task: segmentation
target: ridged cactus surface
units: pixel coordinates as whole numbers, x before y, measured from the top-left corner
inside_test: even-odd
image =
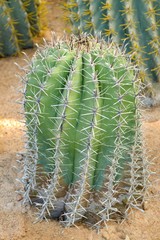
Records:
[[[38,13],[37,6],[34,0],[1,0],[0,3],[0,57],[13,55],[19,52],[20,52],[21,49],[33,47],[33,36],[37,35],[40,31],[39,22],[39,18]]]
[[[24,108],[26,121],[27,135],[26,151],[23,163],[23,176],[21,180],[25,186],[24,201],[31,201],[38,197],[39,219],[48,215],[52,218],[60,210],[56,206],[61,202],[61,219],[64,225],[69,226],[73,225],[79,220],[83,219],[92,225],[96,226],[110,219],[116,214],[125,215],[130,207],[140,208],[144,198],[148,181],[147,162],[143,152],[140,129],[140,123],[138,106],[139,84],[137,77],[137,71],[119,48],[113,43],[106,44],[102,41],[98,41],[88,37],[80,38],[73,37],[69,40],[55,42],[38,50],[31,62],[25,78],[26,82],[24,93]],[[92,214],[94,222],[89,221]]]
[[[65,6],[68,12],[68,17],[73,27],[72,31],[76,34],[84,32],[90,33],[103,38],[107,39],[111,36],[114,41],[121,45],[125,39],[128,44],[127,48],[128,52],[132,53],[132,59],[134,59],[138,65],[140,69],[140,75],[143,80],[147,80],[151,79],[154,81],[160,81],[160,55],[159,51],[160,47],[160,4],[158,0],[117,0],[119,1],[111,0],[69,0]]]

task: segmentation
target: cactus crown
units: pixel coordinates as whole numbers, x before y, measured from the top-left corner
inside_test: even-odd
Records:
[[[63,202],[63,223],[69,227],[82,218],[89,222],[88,213],[96,216],[96,220],[91,224],[97,226],[119,213],[126,213],[130,206],[141,207],[145,193],[148,179],[147,170],[147,162],[143,153],[140,130],[140,124],[138,107],[139,83],[137,76],[137,71],[123,52],[113,42],[107,43],[90,37],[82,36],[78,38],[73,36],[68,40],[53,40],[51,44],[39,49],[29,65],[29,69],[25,77],[26,81],[24,93],[24,107],[27,131],[27,141],[25,157],[23,163],[23,176],[21,180],[25,186],[24,201],[32,201],[33,197],[38,196],[41,200],[39,207],[39,218],[54,215],[57,210],[57,202]]]

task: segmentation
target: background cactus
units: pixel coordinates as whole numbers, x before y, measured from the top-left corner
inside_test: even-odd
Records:
[[[34,36],[40,33],[39,19],[38,10],[37,6],[34,0],[15,0],[11,1],[1,0],[0,3],[0,47],[1,45],[0,52],[0,57],[12,55],[17,53],[20,52],[20,49],[33,47],[33,36]]]
[[[138,106],[139,84],[137,77],[137,71],[119,48],[114,43],[106,44],[104,42],[85,37],[77,38],[73,37],[67,41],[58,41],[39,49],[29,65],[29,69],[25,77],[26,82],[24,92],[24,107],[27,130],[27,138],[26,151],[23,163],[23,176],[21,180],[25,187],[24,196],[24,201],[31,201],[38,196],[39,208],[39,219],[48,216],[54,217],[58,210],[58,203],[61,203],[59,216],[63,213],[63,224],[70,226],[82,218],[89,222],[92,214],[92,225],[96,226],[110,219],[117,214],[124,216],[131,207],[141,208],[148,183],[147,162],[143,152],[140,129],[140,122]]]
[[[73,33],[78,34],[84,32],[90,33],[96,36],[100,36],[106,39],[110,36],[117,44],[123,44],[124,39],[128,45],[127,50],[131,53],[133,58],[140,69],[140,76],[143,80],[147,80],[151,79],[157,83],[160,79],[160,56],[159,52],[160,44],[160,5],[159,1],[155,0],[142,0],[138,1],[132,0],[123,0],[119,1],[109,0],[103,0],[99,1],[93,0],[68,0],[67,4],[65,4],[65,7],[68,11],[68,17],[73,26]]]

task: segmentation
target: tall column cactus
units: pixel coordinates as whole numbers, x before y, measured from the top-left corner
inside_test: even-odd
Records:
[[[59,202],[63,204],[63,224],[69,226],[73,225],[79,220],[83,218],[90,222],[89,215],[94,215],[94,221],[92,225],[96,226],[110,219],[114,213],[121,213],[132,207],[140,208],[144,198],[148,182],[147,162],[143,152],[140,129],[140,120],[138,107],[139,83],[137,76],[137,71],[119,48],[113,43],[107,44],[102,41],[98,42],[90,37],[72,38],[70,40],[54,42],[50,45],[38,50],[36,54],[29,65],[29,69],[25,77],[26,81],[24,92],[24,108],[26,121],[27,135],[26,152],[23,163],[23,176],[21,180],[25,187],[24,196],[24,201],[30,201],[37,196],[39,200],[39,217],[54,216]]]
[[[132,53],[132,57],[136,62],[140,68],[140,75],[142,79],[151,79],[154,81],[160,81],[160,55],[159,51],[160,45],[160,5],[159,1],[155,0],[142,0],[138,1],[132,0],[123,0],[119,1],[111,0],[103,0],[99,1],[93,0],[69,0],[65,7],[68,11],[68,16],[73,26],[73,30],[76,35],[83,32],[89,32],[97,36],[100,36],[108,40],[108,37],[112,37],[114,41],[121,45],[125,39],[128,44],[127,48],[128,52]]]
[[[34,0],[12,0],[7,1],[5,0],[1,0],[0,3],[0,57],[12,55],[18,53],[23,48],[28,48],[33,47],[33,36],[37,35],[40,31],[39,22],[38,10]]]

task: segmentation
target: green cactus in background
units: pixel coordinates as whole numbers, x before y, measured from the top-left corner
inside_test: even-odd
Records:
[[[140,208],[145,195],[148,182],[148,165],[143,152],[140,129],[139,102],[140,82],[137,78],[137,71],[121,50],[113,43],[107,43],[83,36],[79,38],[72,36],[69,40],[52,42],[50,45],[38,50],[31,62],[25,77],[24,102],[24,109],[26,121],[27,135],[26,151],[23,163],[23,176],[21,180],[25,187],[24,195],[24,202],[31,201],[37,196],[39,204],[39,218],[43,218],[48,215],[53,218],[56,213],[58,202],[63,203],[60,211],[63,216],[63,224],[67,226],[73,225],[83,218],[90,222],[88,215],[95,215],[92,225],[97,226],[112,218],[113,214],[125,212],[132,207]]]
[[[140,75],[142,79],[147,81],[151,79],[157,83],[160,79],[160,55],[159,51],[160,47],[160,4],[158,0],[117,0],[119,1],[111,0],[68,0],[67,4],[64,5],[68,12],[68,17],[73,27],[72,31],[76,34],[79,34],[83,32],[91,33],[97,36],[105,38],[107,40],[110,36],[117,43],[120,45],[123,44],[124,39],[128,43],[127,50],[128,52],[132,53],[132,57],[140,69]]]
[[[33,36],[37,35],[38,34],[40,30],[39,23],[39,18],[38,20],[39,16],[38,15],[36,2],[32,0],[21,0],[23,4],[23,6],[27,14],[29,23],[30,25],[30,29]]]
[[[1,45],[0,52],[0,57],[13,55],[19,53],[21,49],[33,47],[33,36],[38,35],[40,32],[39,21],[38,10],[34,0],[12,0],[14,1],[8,0],[1,0],[0,5],[0,47]]]

